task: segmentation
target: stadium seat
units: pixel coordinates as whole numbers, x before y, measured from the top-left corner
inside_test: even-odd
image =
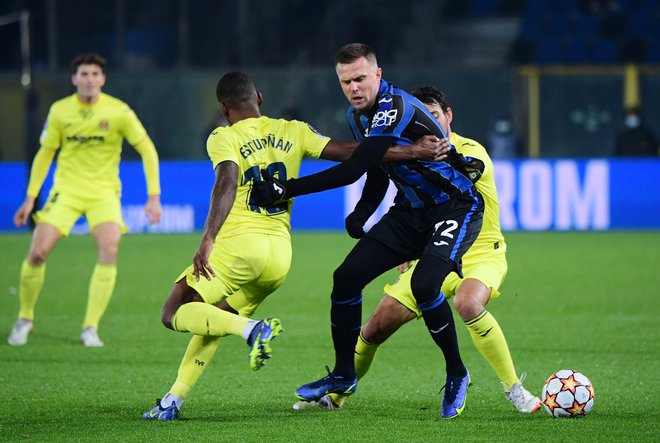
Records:
[[[589,61],[595,63],[613,63],[617,62],[617,48],[616,44],[613,40],[604,38],[601,37],[593,42],[591,46],[590,58]]]

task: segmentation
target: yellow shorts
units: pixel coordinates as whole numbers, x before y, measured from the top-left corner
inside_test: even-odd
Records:
[[[499,288],[506,275],[508,268],[505,254],[498,252],[472,257],[464,258],[462,265],[462,271],[465,278],[471,278],[479,280],[491,289],[491,293],[490,300],[500,296]],[[394,284],[387,284],[384,289],[384,293],[392,297],[412,311],[420,318],[422,312],[417,308],[416,301],[411,290],[411,277],[416,266],[417,260],[402,273]],[[442,291],[448,299],[454,296],[463,279],[452,271],[445,279],[442,286]]]
[[[90,231],[100,223],[113,222],[119,225],[123,233],[127,231],[122,215],[120,198],[118,193],[114,194],[110,193],[98,198],[90,198],[74,195],[69,192],[52,189],[45,204],[40,211],[35,213],[34,218],[35,223],[44,222],[55,226],[64,238],[68,236],[73,226],[81,216],[85,214]]]
[[[217,275],[209,281],[200,276],[200,281],[195,281],[192,264],[174,281],[177,282],[186,277],[186,283],[198,293],[206,303],[215,304],[225,299],[241,316],[250,317],[267,296],[276,290],[284,281],[289,270],[291,262],[291,241],[287,238],[263,234],[245,234],[217,239],[208,261]]]

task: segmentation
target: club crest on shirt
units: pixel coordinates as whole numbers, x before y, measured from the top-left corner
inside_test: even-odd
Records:
[[[101,119],[99,123],[99,129],[105,130],[109,129],[109,124],[108,120],[104,119]]]

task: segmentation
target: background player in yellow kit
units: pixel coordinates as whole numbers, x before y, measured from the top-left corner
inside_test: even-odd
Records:
[[[485,149],[477,142],[450,131],[453,113],[441,91],[431,85],[411,91],[429,110],[440,123],[459,153],[482,160],[486,167],[476,186],[486,202],[482,228],[478,237],[463,258],[463,280],[455,273],[449,274],[442,285],[442,291],[448,299],[453,296],[455,308],[463,320],[477,349],[486,359],[500,380],[505,390],[505,396],[521,413],[532,413],[540,407],[541,401],[524,388],[516,373],[504,335],[496,320],[484,307],[490,300],[499,296],[499,288],[507,272],[506,245],[499,225],[499,208],[492,162]],[[410,289],[410,278],[417,261],[401,268],[402,273],[398,281],[391,285],[386,285],[383,298],[361,332],[355,350],[355,366],[359,378],[366,374],[379,347],[404,324],[413,319],[422,317]],[[334,409],[342,406],[348,397],[330,393],[316,402],[298,401],[293,409],[303,409],[311,407]],[[364,235],[363,226],[370,214],[360,213],[360,206],[368,202],[361,200],[353,213],[347,217],[346,224],[349,234],[357,238]],[[378,206],[370,202],[369,207]]]
[[[99,322],[106,309],[115,285],[117,253],[122,233],[126,231],[121,214],[119,168],[123,139],[127,140],[141,156],[147,183],[148,195],[145,210],[149,223],[158,223],[162,214],[157,153],[153,144],[133,110],[124,102],[101,92],[106,80],[104,69],[107,61],[97,54],[82,54],[73,59],[71,80],[77,92],[52,104],[40,140],[40,148],[33,162],[26,198],[14,216],[14,224],[19,227],[26,224],[40,189],[55,155],[59,151],[52,189],[43,208],[34,215],[36,225],[27,257],[21,267],[19,288],[20,311],[8,339],[9,345],[20,346],[26,343],[33,324],[35,306],[45,278],[46,260],[60,239],[67,236],[78,217],[85,215],[98,251],[98,258],[90,282],[87,308],[80,341],[86,346],[99,347],[104,345],[97,334]]]
[[[202,240],[191,265],[180,275],[163,307],[162,322],[167,328],[193,334],[178,371],[177,379],[166,395],[150,410],[143,414],[144,419],[165,421],[177,419],[182,404],[216,352],[221,336],[232,335],[244,337],[249,345],[249,365],[254,370],[258,370],[271,355],[270,341],[282,332],[279,319],[269,318],[262,321],[249,320],[264,299],[282,284],[289,270],[291,259],[290,226],[291,200],[269,207],[258,207],[251,195],[253,183],[261,180],[261,169],[283,180],[298,176],[303,157],[320,158],[339,161],[347,159],[357,144],[339,142],[319,134],[306,123],[262,116],[259,109],[263,99],[250,78],[242,72],[232,72],[223,76],[218,83],[216,93],[220,107],[230,126],[213,130],[207,141],[207,150],[214,166],[216,177]],[[385,159],[411,159],[418,155],[434,156],[435,149],[416,149],[409,146],[391,148]]]

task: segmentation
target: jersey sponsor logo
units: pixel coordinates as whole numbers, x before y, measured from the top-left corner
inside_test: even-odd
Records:
[[[105,136],[97,135],[89,136],[75,135],[67,136],[66,139],[68,142],[72,142],[82,144],[97,144],[105,142]]]
[[[396,120],[398,113],[398,109],[392,109],[390,110],[386,110],[380,111],[376,113],[372,120],[371,128],[384,127],[389,126]]]
[[[377,101],[380,103],[388,103],[392,102],[392,97],[386,96]]]

